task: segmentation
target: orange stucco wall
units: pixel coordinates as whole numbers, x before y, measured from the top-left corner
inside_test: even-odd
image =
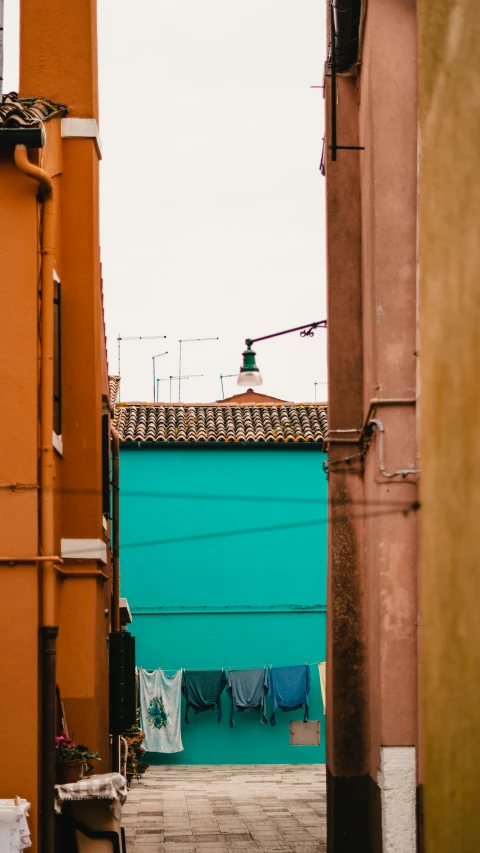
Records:
[[[2,271],[0,295],[0,394],[3,416],[0,420],[0,486],[19,485],[18,492],[0,488],[0,557],[32,557],[38,553],[37,492],[37,395],[38,233],[38,210],[33,183],[19,173],[8,154],[0,152],[0,182],[2,189],[0,208],[0,267]],[[38,733],[38,631],[39,605],[37,564],[19,562],[12,565],[0,564],[0,648],[0,682],[2,686],[0,721],[0,797],[22,795],[32,803],[32,831],[36,837],[38,795],[37,772],[39,756]]]
[[[67,3],[56,0],[20,0],[21,21],[20,36],[20,93],[22,97],[43,97],[69,106],[69,115],[98,118],[98,77],[96,0],[77,0]]]
[[[21,564],[21,557],[34,558],[38,553],[38,481],[39,423],[38,401],[40,209],[35,182],[18,172],[11,149],[0,156],[1,201],[0,208],[2,286],[0,290],[0,394],[5,417],[0,420],[0,483],[13,489],[0,489],[0,557],[13,557],[14,565],[0,563],[0,590],[3,613],[0,622],[2,702],[0,716],[0,796],[24,795],[32,803],[31,820],[35,851],[37,842],[40,746],[39,741],[39,647],[41,563]],[[60,553],[62,538],[109,540],[103,524],[101,489],[102,481],[101,415],[104,410],[106,363],[101,294],[98,223],[98,159],[93,140],[61,140],[59,119],[46,124],[47,144],[41,155],[41,164],[53,178],[56,210],[56,268],[62,286],[62,420],[63,456],[55,452],[55,553]],[[70,733],[102,756],[102,770],[109,770],[107,637],[110,629],[110,565],[106,565],[107,582],[99,578],[58,578],[56,608],[58,627],[57,676]],[[64,570],[98,571],[101,565],[94,560],[65,564]]]
[[[38,808],[41,773],[39,648],[41,563],[22,563],[22,557],[32,558],[39,554],[38,464],[39,458],[39,309],[41,209],[37,184],[15,168],[12,150],[0,150],[0,228],[2,236],[0,243],[0,400],[4,416],[0,420],[0,558],[12,557],[14,564],[0,563],[0,627],[2,700],[0,704],[0,797],[25,796],[32,804],[30,818],[34,853],[38,850]],[[55,215],[55,269],[61,281],[62,321],[62,426],[63,454],[55,452],[54,517],[56,554],[61,554],[61,539],[94,539],[109,543],[102,515],[102,457],[101,418],[108,398],[106,356],[100,275],[98,157],[93,138],[62,139],[60,118],[45,123],[46,147],[28,155],[53,178]],[[57,646],[57,678],[71,735],[102,755],[101,771],[110,770],[108,722],[108,661],[107,638],[110,630],[111,574],[109,556],[106,566],[97,560],[65,561],[61,571],[103,572],[106,577],[58,577],[56,582]],[[59,0],[47,0],[43,3],[21,0],[20,95],[47,98],[68,105],[68,116],[98,118],[96,7],[94,0],[81,0],[67,5]]]

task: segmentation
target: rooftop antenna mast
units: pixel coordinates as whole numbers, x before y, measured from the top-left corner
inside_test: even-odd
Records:
[[[314,384],[315,402],[317,402],[317,386],[320,385],[328,385],[328,383],[327,381],[321,382],[315,381]]]
[[[186,342],[200,342],[218,340],[220,339],[217,337],[206,337],[203,338],[179,339],[179,365],[178,380],[178,401],[181,402],[181,384],[182,378],[187,378],[182,376],[182,344]]]
[[[223,380],[224,378],[228,378],[237,377],[238,374],[230,374],[226,375],[224,374],[220,374],[221,387],[222,393],[222,399],[225,399],[224,389]]]
[[[156,359],[165,355],[168,354],[168,350],[159,354],[152,356],[153,374],[153,400],[155,403],[156,399]]]
[[[170,402],[172,402],[172,380],[180,378],[178,375],[171,375],[167,377],[158,378],[156,379],[157,387],[157,392],[156,397],[157,403],[159,398],[158,388],[160,381],[164,381],[169,380],[170,386]],[[199,378],[205,376],[202,374],[195,375],[186,375],[181,378],[186,379],[195,378]]]
[[[153,340],[166,339],[167,336],[122,336],[118,333],[117,338],[118,369],[117,373],[119,377],[121,374],[121,341],[144,340]],[[119,402],[120,400],[120,390],[119,392]]]

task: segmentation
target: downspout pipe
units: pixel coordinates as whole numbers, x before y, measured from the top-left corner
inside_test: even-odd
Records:
[[[112,520],[113,524],[112,551],[112,613],[111,624],[112,634],[119,634],[121,629],[120,620],[120,560],[119,549],[120,535],[119,520],[120,516],[119,495],[119,468],[120,440],[118,431],[111,425],[112,455]],[[121,751],[119,736],[114,734],[112,738],[112,770],[119,772],[121,763],[120,755]]]
[[[55,749],[56,660],[56,641],[58,630],[56,623],[55,590],[56,584],[54,559],[48,557],[55,554],[54,523],[54,454],[53,439],[54,417],[53,407],[54,389],[54,321],[55,203],[52,180],[44,170],[29,161],[26,145],[16,145],[14,152],[15,164],[21,172],[38,183],[42,204],[41,251],[40,388],[40,461],[39,469],[40,493],[40,554],[46,557],[39,565],[41,576],[41,755],[41,796],[40,833],[42,853],[51,853],[54,848],[55,827],[54,822]]]
[[[113,492],[112,499],[113,541],[112,580],[112,633],[119,633],[121,628],[120,623],[120,559],[119,550],[120,534],[119,519],[120,515],[119,496],[119,490],[120,486],[119,475],[120,436],[117,430],[112,425],[111,429],[112,445],[112,488]]]
[[[358,47],[358,31],[356,22],[360,15],[360,4],[359,0],[331,0],[333,15],[333,21],[335,33],[335,44],[336,70],[339,72],[344,72],[348,70],[356,60]]]

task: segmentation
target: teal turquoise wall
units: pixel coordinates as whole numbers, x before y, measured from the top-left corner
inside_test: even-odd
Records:
[[[289,744],[289,720],[303,718],[302,711],[277,714],[277,727],[262,726],[256,713],[237,715],[235,729],[229,728],[229,698],[223,693],[223,722],[218,724],[215,713],[191,714],[191,724],[182,726],[184,752],[171,756],[150,756],[150,761],[172,763],[316,763],[325,761],[325,724],[316,661],[325,660],[326,617],[327,483],[322,466],[326,456],[315,447],[305,449],[290,445],[279,449],[186,447],[121,447],[121,594],[128,598],[133,617],[131,629],[136,638],[137,664],[147,669],[210,668],[234,668],[311,663],[310,719],[321,720],[321,747],[294,747]]]

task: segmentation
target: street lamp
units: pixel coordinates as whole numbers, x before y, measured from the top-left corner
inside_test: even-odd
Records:
[[[242,354],[243,362],[237,380],[237,385],[250,387],[263,385],[263,380],[255,360],[256,352],[252,350],[252,345],[256,342],[299,331],[301,337],[313,337],[315,328],[326,328],[327,320],[305,324],[301,326],[253,339],[245,339],[246,348]]]

